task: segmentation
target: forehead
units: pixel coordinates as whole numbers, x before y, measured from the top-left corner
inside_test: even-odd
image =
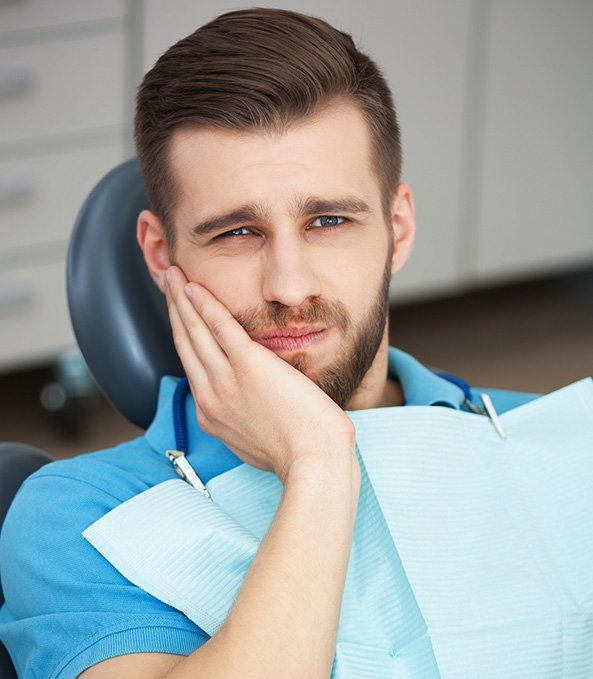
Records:
[[[371,168],[370,138],[365,120],[357,108],[348,104],[337,104],[316,117],[301,122],[282,136],[274,136],[253,132],[244,133],[232,131],[207,129],[194,130],[190,128],[177,130],[171,140],[169,155],[170,166],[179,191],[178,220],[193,220],[214,210],[227,209],[241,203],[259,202],[271,208],[281,210],[293,204],[295,195],[341,195],[345,194],[358,195],[370,200],[378,190]]]

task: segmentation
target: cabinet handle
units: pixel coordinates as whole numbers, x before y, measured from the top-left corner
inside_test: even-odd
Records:
[[[20,311],[32,302],[34,297],[34,290],[29,282],[12,282],[0,289],[0,315],[6,315]]]
[[[6,179],[0,179],[0,207],[28,201],[35,195],[35,185],[33,180],[29,177],[19,176]]]
[[[20,96],[27,93],[33,89],[34,79],[33,70],[29,67],[16,67],[9,71],[0,72],[0,98],[6,98]]]

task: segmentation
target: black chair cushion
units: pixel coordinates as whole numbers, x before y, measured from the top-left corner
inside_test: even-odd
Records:
[[[14,442],[1,442],[0,447],[0,532],[10,505],[20,487],[25,479],[44,465],[50,462],[54,459],[43,451],[30,445]],[[12,661],[4,646],[0,641],[0,678],[5,679],[18,679]],[[4,604],[4,598],[0,579],[0,605]]]

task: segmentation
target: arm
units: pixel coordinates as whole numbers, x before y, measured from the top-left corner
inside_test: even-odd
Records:
[[[334,656],[338,622],[351,545],[360,484],[360,467],[352,451],[340,451],[340,455],[319,459],[307,458],[302,465],[296,462],[288,473],[281,502],[274,520],[251,565],[229,616],[216,635],[167,673],[167,679],[241,677],[245,679],[267,677],[317,677],[325,679],[329,676]]]

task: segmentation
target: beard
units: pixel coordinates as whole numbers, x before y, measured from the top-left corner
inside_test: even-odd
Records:
[[[371,367],[379,349],[385,332],[389,309],[389,289],[391,277],[391,251],[384,270],[380,286],[371,303],[368,312],[354,330],[354,337],[351,342],[343,341],[337,356],[331,365],[321,370],[318,378],[313,381],[344,410],[353,396]]]
[[[389,294],[393,241],[392,236],[379,288],[371,302],[368,312],[358,325],[354,327],[349,313],[345,305],[338,301],[329,310],[325,302],[315,297],[304,313],[301,308],[297,316],[294,310],[275,301],[269,305],[267,322],[262,322],[260,315],[253,312],[246,312],[237,317],[238,322],[248,331],[263,327],[279,327],[305,324],[320,325],[328,327],[335,326],[345,339],[341,344],[336,357],[330,365],[320,369],[313,366],[311,357],[307,351],[292,352],[286,357],[280,357],[308,377],[344,410],[371,367],[379,349],[385,332],[389,309]]]

